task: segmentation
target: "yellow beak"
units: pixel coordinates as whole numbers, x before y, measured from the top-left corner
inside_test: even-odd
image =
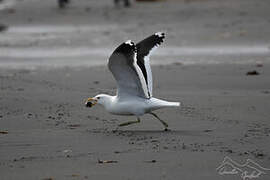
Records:
[[[94,98],[88,98],[86,102],[85,103],[86,107],[91,107],[97,104],[97,100]]]

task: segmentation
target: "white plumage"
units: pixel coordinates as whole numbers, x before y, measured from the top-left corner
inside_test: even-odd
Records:
[[[151,114],[159,120],[164,126],[167,131],[168,124],[164,121],[159,118],[153,111],[162,108],[169,107],[173,107],[180,106],[180,102],[170,102],[152,97],[152,85],[153,87],[152,78],[152,74],[150,64],[150,56],[155,49],[162,43],[164,38],[165,38],[165,34],[161,32],[157,32],[143,40],[137,44],[129,40],[123,43],[118,47],[115,50],[109,58],[108,67],[112,73],[117,83],[117,92],[116,96],[112,96],[104,94],[100,94],[92,98],[88,98],[85,106],[91,107],[96,104],[102,104],[107,111],[113,114],[120,115],[133,115],[137,117],[137,121],[131,121],[123,123],[118,126],[124,126],[140,122],[140,118],[139,117],[147,113]]]

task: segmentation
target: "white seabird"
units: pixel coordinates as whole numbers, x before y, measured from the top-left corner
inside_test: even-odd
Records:
[[[180,106],[180,102],[170,102],[152,97],[152,75],[149,58],[152,52],[162,43],[166,35],[162,32],[158,32],[143,40],[137,44],[129,40],[123,43],[118,47],[115,50],[110,57],[108,63],[108,68],[112,73],[117,83],[117,92],[116,96],[112,96],[104,94],[100,94],[88,99],[85,103],[87,107],[91,107],[97,104],[103,105],[106,110],[112,114],[121,115],[132,115],[137,117],[137,121],[131,121],[120,124],[119,126],[125,126],[136,123],[140,123],[140,117],[147,113],[152,115],[160,121],[167,131],[168,124],[157,116],[153,111],[161,108],[170,107],[175,107]]]

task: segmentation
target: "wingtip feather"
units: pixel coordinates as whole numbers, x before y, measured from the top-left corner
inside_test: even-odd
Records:
[[[128,40],[124,43],[129,45],[131,46],[134,46],[135,44],[132,40]]]
[[[156,32],[155,35],[161,38],[164,38],[165,36],[165,32]]]

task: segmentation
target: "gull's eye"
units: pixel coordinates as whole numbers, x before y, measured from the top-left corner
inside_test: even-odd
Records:
[[[100,97],[97,97],[97,99],[100,99]]]

